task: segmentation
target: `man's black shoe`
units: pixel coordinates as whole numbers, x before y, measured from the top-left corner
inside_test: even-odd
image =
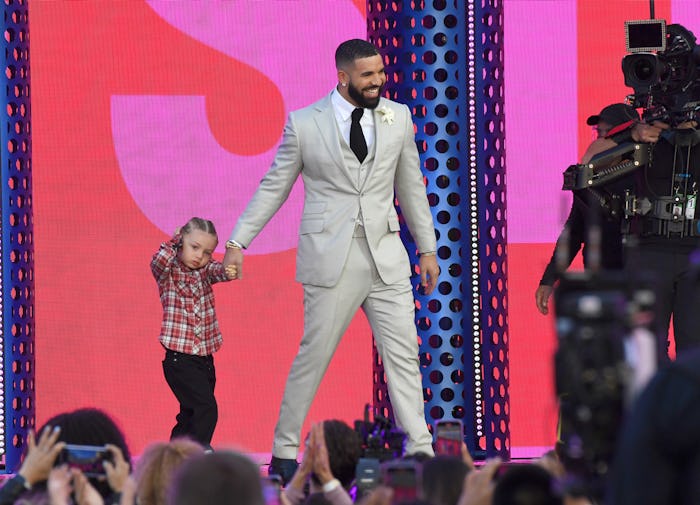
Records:
[[[295,473],[299,465],[295,459],[287,459],[279,458],[272,456],[268,471],[268,475],[279,475],[282,479],[284,487],[289,482]]]

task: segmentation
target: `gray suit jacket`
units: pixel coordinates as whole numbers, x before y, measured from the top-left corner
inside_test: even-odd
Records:
[[[283,138],[272,165],[233,230],[230,238],[246,247],[251,242],[286,200],[298,175],[302,175],[305,191],[304,209],[300,224],[297,257],[296,280],[302,283],[330,287],[337,283],[349,251],[357,218],[361,211],[368,244],[379,274],[387,285],[411,275],[407,253],[398,234],[400,227],[394,203],[394,194],[398,198],[402,213],[420,252],[434,251],[436,247],[435,231],[423,181],[410,111],[407,106],[382,98],[378,107],[386,106],[394,112],[393,124],[382,120],[382,114],[375,109],[375,159],[360,187],[357,182],[357,174],[351,174],[343,160],[339,135],[330,95],[309,106],[290,113],[284,129]]]

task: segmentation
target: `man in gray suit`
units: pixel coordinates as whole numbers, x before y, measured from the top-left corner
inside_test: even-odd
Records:
[[[400,227],[393,199],[396,194],[404,217],[418,247],[421,284],[428,295],[435,288],[439,271],[435,255],[436,239],[414,137],[414,128],[409,107],[380,97],[387,81],[382,58],[373,44],[355,38],[341,44],[335,52],[338,85],[328,96],[305,108],[290,113],[274,162],[238,221],[227,244],[224,265],[235,264],[242,273],[243,251],[286,200],[300,173],[305,187],[304,209],[300,225],[295,278],[304,285],[304,335],[287,380],[274,439],[270,472],[281,474],[286,482],[295,470],[303,421],[336,347],[357,310],[361,307],[368,318],[386,373],[390,399],[398,425],[407,435],[406,453],[424,452],[432,455],[431,437],[425,421],[409,258],[398,234]]]

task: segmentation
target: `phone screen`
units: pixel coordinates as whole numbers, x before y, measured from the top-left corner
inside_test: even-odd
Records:
[[[463,433],[461,421],[456,420],[454,421],[438,421],[435,426],[435,453],[443,455],[461,456],[461,448],[463,441]]]
[[[88,477],[96,477],[105,475],[105,471],[103,463],[105,461],[111,460],[111,454],[107,448],[103,446],[75,445],[67,444],[60,453],[56,461],[60,464],[67,464],[71,467],[80,469],[83,474]]]
[[[393,503],[397,503],[415,500],[418,496],[419,480],[420,476],[418,468],[416,463],[412,461],[391,461],[383,465],[383,484],[393,489]]]
[[[380,473],[381,469],[379,460],[374,458],[360,458],[356,467],[355,479],[357,491],[357,498],[358,500],[377,486],[380,480]]]

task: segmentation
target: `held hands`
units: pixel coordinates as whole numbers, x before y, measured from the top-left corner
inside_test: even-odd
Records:
[[[435,254],[429,255],[420,255],[419,260],[419,265],[421,280],[421,285],[424,289],[424,293],[427,295],[431,294],[436,287],[439,274],[439,268]]]
[[[229,280],[233,280],[237,278],[238,270],[236,265],[232,264],[231,264],[225,267],[225,273],[227,277]]]

